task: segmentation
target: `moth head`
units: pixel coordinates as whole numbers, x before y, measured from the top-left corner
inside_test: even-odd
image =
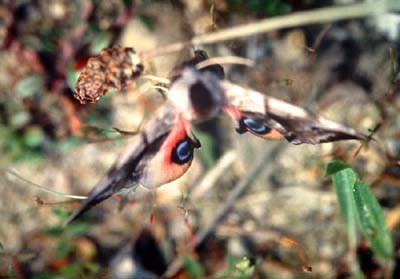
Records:
[[[201,72],[192,67],[185,67],[182,72],[181,76],[174,81],[169,90],[168,99],[185,118],[190,121],[197,121],[212,117],[218,114],[221,110],[226,101],[225,98],[224,92],[221,87],[219,79],[211,72]]]

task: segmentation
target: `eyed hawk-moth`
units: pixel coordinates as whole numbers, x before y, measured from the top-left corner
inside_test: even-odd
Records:
[[[233,119],[236,130],[239,134],[249,132],[261,138],[278,140],[285,139],[294,144],[317,144],[341,140],[366,140],[367,136],[357,132],[352,129],[309,112],[303,108],[238,85],[224,79],[224,74],[221,66],[217,65],[207,67],[198,71],[192,63],[186,61],[181,68],[181,73],[173,77],[169,89],[166,102],[153,117],[136,137],[134,142],[128,146],[107,173],[93,189],[78,210],[70,216],[66,223],[73,221],[93,206],[125,188],[139,184],[149,189],[158,187],[181,177],[190,166],[194,155],[194,149],[199,148],[200,143],[190,129],[192,124],[226,112]],[[208,58],[204,51],[198,51],[193,61],[198,62]]]

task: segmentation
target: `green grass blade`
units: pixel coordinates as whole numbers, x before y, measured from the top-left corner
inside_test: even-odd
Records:
[[[199,261],[190,257],[184,257],[183,260],[184,267],[185,271],[189,274],[189,277],[195,279],[200,278],[204,278],[204,272],[202,267]]]
[[[340,171],[346,169],[351,169],[353,168],[349,165],[341,161],[336,160],[338,161],[333,161],[328,164],[325,171],[325,176],[331,176]]]
[[[349,166],[342,162],[338,161],[333,162],[329,163],[326,169],[326,175],[332,176],[332,178],[340,209],[343,217],[347,226],[349,242],[350,247],[353,248],[357,245],[357,213],[355,204],[353,196],[353,188],[355,183],[357,179],[357,175]]]
[[[393,243],[385,221],[384,213],[377,200],[367,185],[360,181],[357,181],[354,186],[354,198],[358,214],[360,221],[361,229],[365,238],[366,238],[372,249],[377,256],[386,259],[391,259],[393,256]]]

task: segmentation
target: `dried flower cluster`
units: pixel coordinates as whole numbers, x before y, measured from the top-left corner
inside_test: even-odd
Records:
[[[114,88],[117,90],[122,90],[132,84],[133,80],[141,74],[143,70],[143,65],[137,61],[133,61],[132,57],[135,53],[132,48],[124,48],[118,45],[116,45],[111,48],[106,48],[101,51],[99,55],[93,57],[88,60],[87,64],[80,74],[75,86],[74,97],[79,100],[81,104],[97,102],[109,89]]]

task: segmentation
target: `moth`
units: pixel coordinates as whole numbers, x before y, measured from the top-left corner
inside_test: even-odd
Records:
[[[262,138],[276,140],[285,139],[293,144],[317,144],[341,140],[367,140],[367,136],[352,129],[309,112],[302,108],[251,89],[243,87],[223,79],[223,69],[218,65],[210,66],[198,71],[191,63],[184,63],[180,75],[174,77],[169,89],[166,102],[153,117],[136,137],[133,143],[129,145],[106,174],[95,186],[79,209],[69,217],[66,223],[72,222],[93,206],[110,197],[121,190],[138,184],[149,189],[153,189],[177,179],[183,175],[189,168],[193,159],[195,149],[200,148],[201,144],[191,130],[192,124],[223,113],[227,114],[232,118],[236,131],[240,134],[248,132]],[[197,51],[194,61],[198,62],[207,58],[205,52]]]

